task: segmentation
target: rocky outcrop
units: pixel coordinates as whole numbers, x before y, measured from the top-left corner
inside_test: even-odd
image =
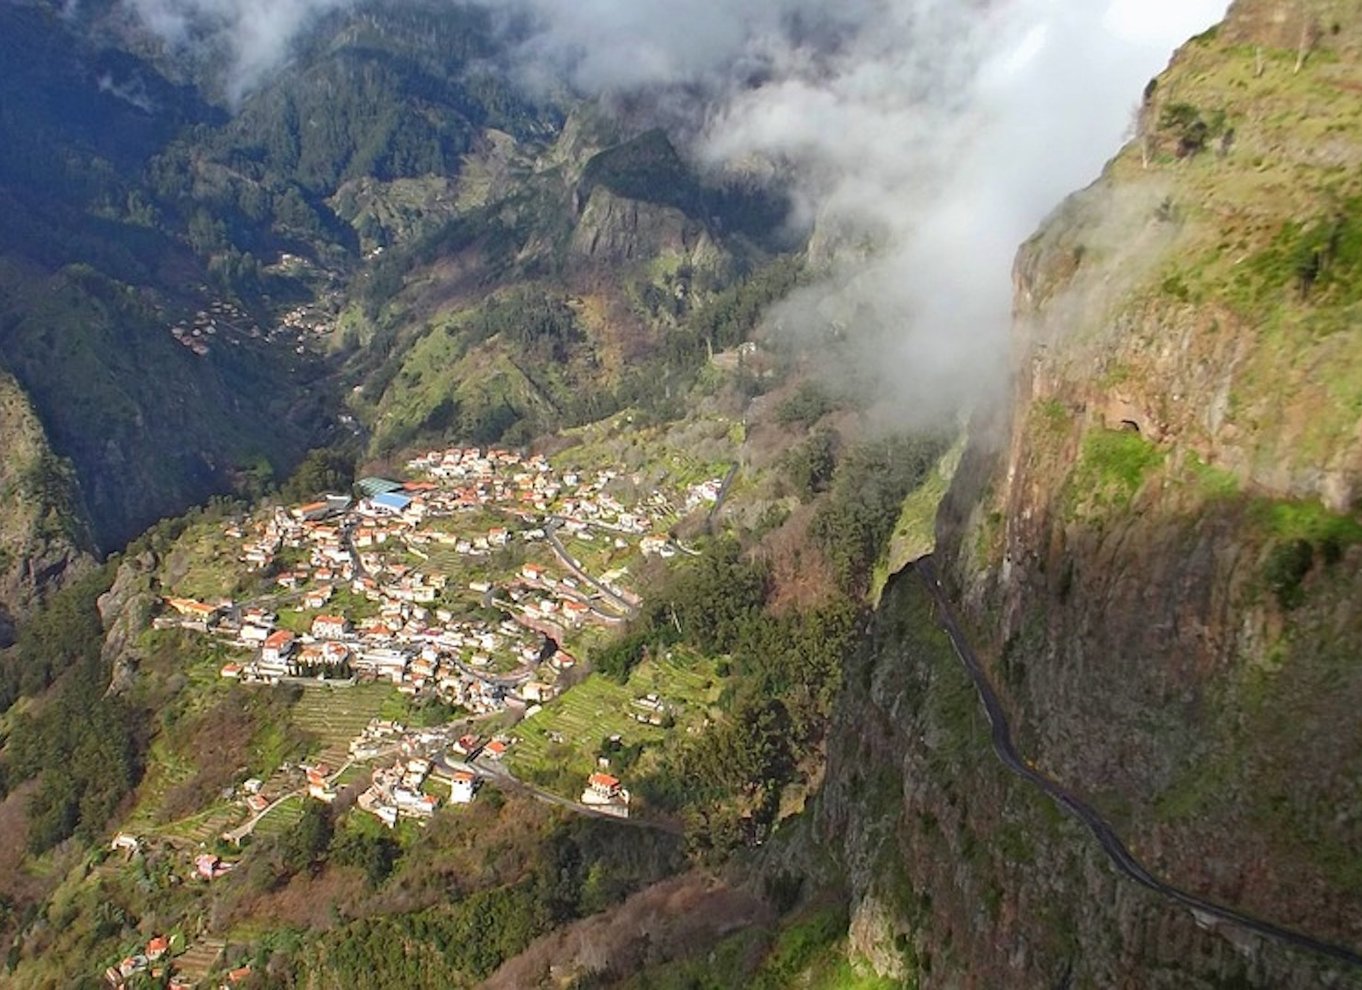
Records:
[[[583,207],[571,240],[570,255],[574,263],[605,267],[641,264],[667,257],[679,258],[698,266],[713,264],[720,258],[720,252],[704,225],[689,217],[677,207],[625,198],[599,186],[592,190]]]
[[[0,371],[0,648],[12,641],[16,623],[75,571],[91,562],[89,533],[84,520],[74,476],[69,466],[51,453],[42,426],[27,398],[14,380]]]
[[[154,552],[148,551],[122,561],[110,589],[98,599],[98,609],[106,632],[101,658],[111,672],[110,694],[125,693],[134,685],[142,657],[136,645],[138,635],[148,627],[160,601],[156,577],[159,562]]]

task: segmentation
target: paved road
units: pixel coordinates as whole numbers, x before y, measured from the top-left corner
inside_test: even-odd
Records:
[[[511,774],[509,770],[494,762],[479,757],[472,762],[476,770],[502,789],[526,793],[543,802],[561,807],[580,815],[624,826],[664,832],[675,835],[684,835],[684,828],[676,823],[652,819],[625,818],[610,814],[599,809],[541,789],[525,782]]]
[[[733,484],[741,467],[741,463],[735,461],[725,476],[716,497],[716,501],[711,507],[706,517],[706,528],[712,532],[714,521],[721,510],[731,490]]]
[[[559,539],[556,533],[561,521],[554,519],[545,526],[546,538],[551,547],[562,563],[578,577],[595,588],[614,605],[624,611],[628,617],[633,617],[637,612],[637,607],[626,599],[619,593],[583,570]]]
[[[1119,872],[1143,886],[1194,911],[1201,917],[1210,917],[1292,946],[1318,953],[1354,967],[1362,967],[1362,955],[1350,949],[1322,941],[1261,920],[1226,906],[1204,899],[1158,879],[1131,853],[1110,824],[1091,806],[1061,784],[1030,766],[1019,754],[1014,742],[1006,713],[992,684],[954,617],[929,557],[923,557],[913,566],[937,605],[939,622],[951,640],[956,653],[973,681],[992,728],[992,741],[997,757],[1005,766],[1044,792],[1071,815],[1088,827]]]

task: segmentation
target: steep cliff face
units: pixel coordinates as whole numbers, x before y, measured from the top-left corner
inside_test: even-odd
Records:
[[[629,140],[608,147],[591,156],[583,166],[573,195],[578,214],[570,245],[570,263],[577,266],[625,267],[664,260],[707,268],[721,262],[725,253],[715,242],[705,221],[709,213],[720,209],[712,193],[707,193],[661,130],[650,130]],[[560,144],[565,149],[580,144],[580,137],[566,132]]]
[[[1183,888],[1310,934],[1362,949],[1362,743],[1359,591],[1362,587],[1362,324],[1362,121],[1362,30],[1357,3],[1241,0],[1221,27],[1189,43],[1146,92],[1137,139],[1025,247],[1017,262],[1017,368],[1011,397],[982,417],[938,521],[940,569],[1013,714],[1023,752],[1102,810],[1152,871]],[[1189,914],[1117,879],[1092,840],[994,764],[976,703],[906,574],[885,599],[875,646],[848,693],[823,817],[830,834],[844,835],[860,901],[858,938],[885,965],[916,967],[924,986],[1354,986],[1359,976],[1234,931],[1200,932]]]
[[[70,568],[89,561],[90,539],[72,469],[53,454],[33,408],[13,378],[0,372],[0,502],[5,508],[0,514],[0,647],[12,642],[14,623],[32,609],[44,592],[59,584]]]
[[[1193,914],[1119,875],[1088,831],[996,760],[974,688],[936,622],[934,605],[913,571],[904,571],[888,586],[866,650],[853,663],[831,736],[829,767],[814,823],[814,848],[836,850],[852,899],[849,951],[907,987],[988,990],[999,987],[1206,990],[1356,986],[1356,976],[1337,964],[1221,924],[1204,928]],[[1126,838],[1137,856],[1157,858],[1144,833],[1134,830]],[[1228,862],[1244,846],[1223,842],[1201,855]],[[1120,741],[1095,733],[1078,742],[1100,749]]]
[[[597,187],[588,198],[573,234],[570,250],[574,263],[601,266],[624,266],[637,264],[668,256],[701,266],[717,262],[722,256],[703,224],[690,218],[677,207],[621,197],[602,187]]]

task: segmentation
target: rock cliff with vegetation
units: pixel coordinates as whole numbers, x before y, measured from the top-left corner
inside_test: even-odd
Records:
[[[1012,715],[1021,750],[1040,768],[1092,801],[1155,875],[1196,894],[1345,947],[1362,947],[1359,875],[1362,669],[1355,663],[1362,568],[1359,293],[1362,36],[1355,3],[1238,1],[1222,25],[1191,41],[1145,92],[1135,139],[1092,186],[1063,205],[1017,259],[1016,363],[1010,396],[975,421],[972,440],[938,520],[938,568]],[[1209,926],[1117,875],[1088,832],[995,762],[983,713],[915,575],[903,573],[886,593],[871,646],[850,672],[820,822],[827,837],[841,836],[854,892],[853,941],[881,966],[930,986],[1312,987],[1353,985],[1358,973],[1226,926]]]
[[[0,646],[8,645],[13,638],[16,622],[37,607],[44,594],[58,587],[72,569],[89,560],[90,536],[79,492],[71,466],[54,455],[30,402],[12,378],[0,372],[0,462],[0,501],[6,507],[0,515]]]

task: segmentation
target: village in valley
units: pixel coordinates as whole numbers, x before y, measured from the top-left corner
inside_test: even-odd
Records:
[[[302,683],[327,686],[340,706],[349,687],[386,684],[414,702],[441,702],[455,715],[446,724],[413,728],[393,719],[372,719],[352,738],[346,753],[301,769],[300,789],[319,801],[334,801],[340,772],[360,763],[374,767],[357,806],[391,827],[401,818],[427,820],[442,803],[470,803],[483,782],[514,783],[502,760],[515,744],[515,724],[536,714],[580,679],[579,660],[570,649],[625,624],[642,602],[630,585],[630,567],[649,557],[668,558],[691,551],[668,535],[668,526],[686,514],[716,504],[723,482],[713,477],[674,491],[642,490],[615,470],[557,470],[545,456],[526,456],[504,449],[454,448],[423,453],[405,464],[409,480],[363,477],[352,495],[332,495],[223,525],[223,535],[236,544],[240,566],[269,582],[270,591],[251,602],[167,596],[157,628],[188,628],[229,646],[233,658],[221,666],[220,676],[250,684]],[[582,781],[574,803],[597,813],[628,816],[629,792],[600,764]],[[637,724],[659,728],[671,719],[668,700],[652,691],[629,702],[627,716]],[[242,796],[247,813],[257,817],[270,806],[261,781],[248,781]],[[225,833],[236,842],[250,830],[243,827]],[[480,733],[479,723],[501,727],[492,735]]]
[[[734,471],[673,455],[665,469],[650,461],[648,474],[621,468],[613,454],[601,450],[591,467],[561,467],[548,456],[494,448],[452,447],[417,454],[386,477],[361,477],[351,491],[204,520],[186,538],[185,562],[166,567],[150,635],[202,649],[194,674],[229,692],[290,692],[289,720],[311,740],[304,755],[263,762],[249,775],[245,767],[211,805],[183,820],[163,821],[153,809],[133,815],[105,853],[121,861],[173,862],[178,884],[213,886],[246,862],[255,839],[282,834],[302,817],[308,801],[333,805],[359,829],[395,830],[410,838],[436,815],[478,801],[485,787],[538,799],[574,814],[615,820],[631,818],[630,774],[639,771],[638,753],[678,733],[693,735],[708,725],[723,686],[715,659],[664,650],[620,682],[591,672],[592,651],[614,642],[643,605],[641,574],[697,553],[676,535],[688,517],[703,522],[722,504]],[[222,947],[173,930],[132,951],[103,975],[114,988],[165,977],[171,986],[199,986]],[[251,976],[247,967],[228,974],[226,986]],[[152,773],[149,794],[163,789]]]

